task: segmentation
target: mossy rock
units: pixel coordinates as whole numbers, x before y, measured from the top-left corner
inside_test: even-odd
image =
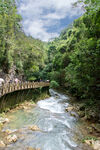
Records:
[[[79,111],[78,114],[80,118],[86,117],[85,116],[85,112],[83,111]]]

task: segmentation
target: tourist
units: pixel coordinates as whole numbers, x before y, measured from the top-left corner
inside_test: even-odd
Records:
[[[18,78],[15,78],[14,82],[17,83],[19,82]]]
[[[4,83],[4,79],[2,78],[0,78],[0,85],[1,87]]]

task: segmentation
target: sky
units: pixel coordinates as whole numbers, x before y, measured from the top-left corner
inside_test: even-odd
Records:
[[[74,8],[73,8],[72,4],[77,1],[75,0],[20,0],[20,1],[18,5],[18,11],[20,15],[21,13],[22,19],[22,25],[23,29],[27,36],[28,35],[29,35],[37,39],[39,39],[43,41],[49,41],[54,38],[59,36],[60,32],[66,27],[73,22],[73,20],[77,18],[82,15],[82,11],[80,7]]]

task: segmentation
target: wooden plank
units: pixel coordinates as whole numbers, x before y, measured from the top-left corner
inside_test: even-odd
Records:
[[[2,95],[6,95],[5,94],[13,92],[18,90],[27,89],[33,89],[31,88],[35,89],[33,88],[45,87],[50,86],[50,83],[42,82],[19,82],[17,83],[8,83],[3,85],[0,91],[0,98]]]

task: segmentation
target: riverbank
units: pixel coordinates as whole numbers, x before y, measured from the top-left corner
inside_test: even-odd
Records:
[[[3,130],[4,126],[10,123],[13,119],[12,117],[7,117],[10,115],[8,114],[15,113],[18,111],[24,111],[26,113],[30,113],[32,109],[36,107],[36,103],[34,101],[30,100],[31,101],[26,101],[18,105],[14,108],[9,111],[10,112],[0,114],[0,150],[2,149],[3,150],[7,147],[11,146],[9,145],[12,144],[18,141],[19,138],[22,139],[24,138],[18,135],[21,131],[22,130],[14,129],[16,130],[7,129]],[[29,126],[28,129],[34,131],[38,131],[39,129],[38,127],[33,125],[34,126]],[[39,148],[37,149],[29,147],[27,147],[27,150],[40,150]],[[42,97],[40,97],[44,99],[49,97],[49,95],[45,95],[43,96],[42,94]],[[38,100],[40,100],[39,98]]]
[[[99,116],[100,114],[97,108],[99,107],[95,105],[93,106],[95,107],[88,106],[87,101],[85,100],[80,100],[70,94],[69,91],[64,90],[66,89],[60,88],[56,90],[64,94],[69,96],[70,100],[69,101],[69,105],[70,103],[69,107],[66,108],[66,111],[70,113],[70,115],[71,115],[77,118],[78,116],[79,118],[79,123],[78,125],[83,135],[83,137],[82,142],[88,144],[86,145],[90,145],[94,150],[100,150],[100,121]]]
[[[66,108],[67,113],[68,112],[70,112],[71,115],[74,116],[75,116],[75,113],[72,112],[76,112],[78,114],[79,118],[79,122],[78,126],[80,129],[83,136],[82,142],[88,144],[86,145],[90,145],[94,150],[100,150],[100,126],[99,122],[96,122],[93,120],[86,119],[88,118],[85,116],[84,105],[81,101],[81,103],[76,102],[75,100],[71,99],[69,107]]]
[[[15,113],[18,111],[22,111],[26,113],[30,113],[32,109],[36,107],[36,104],[39,100],[48,98],[50,97],[49,93],[47,89],[42,89],[41,91],[39,90],[35,90],[34,92],[31,90],[32,93],[31,94],[34,94],[33,97],[28,96],[30,97],[29,98],[24,100],[24,98],[22,101],[18,101],[18,104],[13,105],[13,106],[8,109],[6,107],[5,111],[0,114],[0,150],[2,149],[3,150],[8,146],[8,148],[10,144],[15,143],[18,139],[19,137],[16,135],[21,131],[14,129],[16,130],[9,130],[11,129],[3,130],[4,126],[13,120],[12,118],[8,117],[10,115],[8,114]],[[39,150],[41,149],[30,148],[32,147],[27,147],[27,150]],[[33,127],[35,131],[36,130],[36,126],[33,126],[32,129],[33,131]],[[25,98],[25,96],[22,97]],[[30,94],[30,92],[28,93]]]
[[[23,99],[19,101],[17,101],[18,103],[13,105],[13,106],[10,105],[9,109],[7,106],[0,114],[0,129],[1,131],[4,124],[9,122],[9,118],[8,120],[7,115],[9,113],[16,112],[16,111],[21,109],[25,111],[30,111],[28,110],[32,108],[30,107],[34,107],[36,106],[36,102],[37,102],[42,99],[45,99],[50,97],[49,93],[47,89],[42,89],[41,93],[40,90],[36,89],[38,90],[33,91],[33,90],[30,91],[27,96],[29,96],[28,99],[24,99],[26,95],[23,95]],[[12,98],[15,98],[15,95],[12,95],[11,99],[9,100],[12,100]],[[31,98],[29,95],[31,91],[31,94],[34,94],[33,96],[31,95]],[[8,100],[10,99],[5,99]],[[17,99],[13,99],[15,100]]]
[[[69,97],[60,93],[59,93],[52,90],[49,92],[51,93],[51,97],[44,100],[41,100],[36,103],[38,104],[36,104],[31,101],[25,102],[21,104],[4,115],[6,120],[8,119],[8,122],[4,122],[3,127],[0,133],[0,142],[2,149],[3,150],[18,149],[29,150],[29,148],[32,150],[45,150],[49,148],[51,150],[53,149],[58,150],[64,150],[68,149],[73,150],[71,149],[80,150],[93,150],[88,145],[84,144],[79,140],[77,139],[82,139],[83,136],[81,135],[78,127],[77,122],[78,121],[76,117],[71,115],[70,114],[69,112],[65,111],[66,107],[69,107]]]
[[[41,99],[44,99],[49,96],[49,87],[45,87],[43,88],[31,89],[27,90],[23,90],[14,92],[7,94],[0,98],[0,113],[5,112],[9,112],[11,108],[12,109],[17,107],[16,106],[24,102],[24,101],[28,101],[32,100],[32,101],[36,102]]]
[[[46,116],[44,117],[43,118],[44,114],[41,110],[37,107],[39,106],[44,109],[42,111],[45,109],[49,110],[54,113],[53,116],[54,114],[53,118],[56,117],[58,117],[55,119],[58,119],[58,124],[56,124],[59,128],[59,117],[61,117],[61,121],[63,125],[65,124],[67,125],[69,129],[68,130],[72,127],[71,126],[75,125],[75,122],[77,123],[76,125],[77,127],[75,132],[75,141],[79,141],[79,143],[85,143],[85,145],[86,149],[84,148],[80,150],[92,150],[93,147],[94,149],[95,150],[100,150],[96,147],[100,144],[98,143],[99,139],[99,133],[98,136],[93,134],[95,133],[93,132],[91,132],[89,122],[86,122],[83,118],[79,118],[78,112],[78,108],[77,110],[78,104],[73,101],[75,99],[73,99],[69,96],[66,97],[65,95],[56,93],[53,93],[53,98],[55,95],[54,101],[52,98],[48,98],[49,96],[50,95],[45,95],[41,97],[36,101],[40,100],[38,103],[38,105],[33,101],[32,100],[23,102],[18,105],[14,108],[10,110],[10,111],[0,116],[4,118],[2,123],[1,132],[2,138],[0,138],[0,141],[1,147],[6,147],[11,143],[15,143],[20,140],[17,139],[22,139],[22,135],[24,131],[27,135],[28,130],[35,131],[33,132],[39,131],[37,132],[47,133],[41,128],[47,128],[43,122],[43,126],[41,126],[38,124],[36,124],[32,123],[30,119],[30,115],[34,116],[32,112],[36,113],[36,117],[37,115],[37,113],[32,110],[34,110],[39,109],[39,115],[41,111],[41,116],[45,123]],[[61,109],[59,98],[62,97],[62,99],[61,106],[63,103],[63,107]],[[79,134],[77,130],[80,130],[82,135],[82,137],[79,136],[78,134]],[[22,128],[25,124],[26,126],[26,127],[21,129],[20,124],[18,123],[22,122],[21,124]],[[27,124],[27,120],[25,118],[26,118],[29,120],[28,127]],[[32,150],[38,150],[38,148],[36,149],[33,148]],[[45,101],[41,101],[41,99],[45,99]],[[69,124],[68,122],[70,121],[73,123]],[[17,124],[19,124],[17,129],[16,123]],[[49,130],[51,131],[51,125],[50,126]],[[23,115],[26,117],[22,119]],[[66,114],[69,117],[67,118],[66,119]],[[14,128],[11,128],[10,130],[10,126],[12,126]],[[90,149],[88,146],[88,145],[92,147]],[[24,119],[26,120],[26,122],[24,122],[23,123]],[[32,147],[28,146],[27,149]],[[31,119],[35,119],[33,116]],[[64,113],[64,115],[60,115],[63,113]],[[50,121],[49,124],[50,124],[52,123]],[[6,126],[6,128],[2,128]],[[61,125],[61,129],[63,129],[62,127]],[[47,112],[44,113],[48,113],[48,110]],[[76,122],[75,120],[76,120],[78,121]],[[17,118],[14,117],[16,116]],[[17,117],[19,116],[20,118]],[[47,122],[46,125],[48,124]],[[11,125],[9,126],[10,123]],[[70,137],[72,134],[71,132],[71,134]],[[66,109],[66,113],[65,111]]]
[[[94,150],[100,150],[100,121],[98,117],[100,115],[97,113],[100,113],[96,111],[96,106],[94,106],[94,110],[92,106],[92,108],[87,106],[87,104],[86,99],[84,102],[84,100],[82,101],[78,100],[74,97],[72,97],[69,93],[70,99],[70,105],[67,109],[66,111],[68,111],[73,112],[73,111],[77,113],[79,117],[79,123],[78,125],[84,137],[83,136],[82,142],[88,144],[86,145],[90,145]],[[71,115],[74,115],[72,112]]]

